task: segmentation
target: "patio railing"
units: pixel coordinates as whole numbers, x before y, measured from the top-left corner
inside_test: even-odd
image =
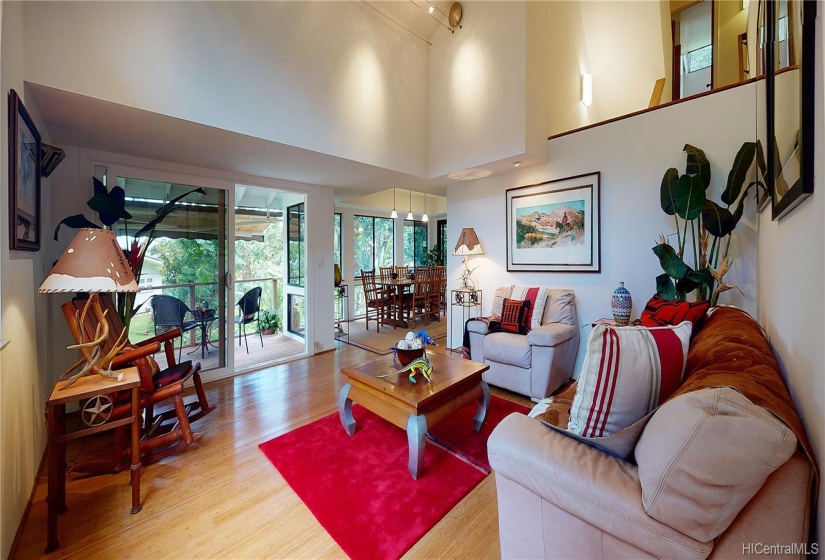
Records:
[[[172,295],[183,301],[192,310],[201,307],[214,309],[218,302],[218,281],[208,282],[169,284],[142,287],[136,298],[136,305],[143,304],[139,310],[138,315],[151,312],[151,307],[147,301],[154,295]],[[262,287],[262,292],[260,310],[267,310],[274,309],[280,312],[280,300],[278,292],[278,286],[281,279],[273,277],[260,278],[241,280],[236,280],[234,284],[234,293],[233,306],[252,287],[258,286]],[[189,331],[190,346],[197,343],[196,335],[199,335],[199,328]],[[140,340],[141,336],[132,337],[132,333],[130,328],[130,338],[136,342]]]

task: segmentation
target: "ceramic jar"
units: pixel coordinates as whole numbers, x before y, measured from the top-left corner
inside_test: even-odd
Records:
[[[632,300],[630,292],[624,287],[624,282],[620,282],[620,286],[613,292],[611,303],[612,312],[615,320],[619,325],[626,325],[629,323],[632,309]]]

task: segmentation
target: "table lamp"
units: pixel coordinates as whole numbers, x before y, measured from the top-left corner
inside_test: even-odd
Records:
[[[483,253],[479,240],[473,228],[463,228],[454,249],[453,255],[464,257],[463,263],[464,269],[461,274],[460,279],[463,290],[475,290],[475,284],[472,278],[472,274],[475,269],[469,269],[466,258],[470,255],[478,255]]]
[[[139,288],[134,275],[112,231],[99,229],[83,228],[75,237],[39,288],[37,293],[60,293],[89,292],[89,297],[83,309],[74,314],[79,333],[84,333],[83,324],[89,312],[98,320],[95,332],[95,339],[69,346],[68,349],[79,349],[83,357],[59,377],[62,378],[81,368],[78,372],[69,377],[70,381],[64,388],[70,386],[80,377],[94,373],[121,381],[124,375],[111,370],[111,360],[126,344],[126,329],[121,335],[109,353],[103,356],[103,346],[109,335],[109,326],[99,300],[99,292],[137,292]]]

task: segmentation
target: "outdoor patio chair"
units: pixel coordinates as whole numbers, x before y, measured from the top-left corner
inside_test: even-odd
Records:
[[[198,327],[199,323],[195,321],[186,321],[185,317],[187,313],[191,313],[191,311],[185,303],[176,297],[167,295],[156,295],[151,298],[151,305],[153,313],[155,335],[177,328],[180,329],[180,341],[178,361],[180,361],[181,357],[183,342],[183,334]]]
[[[260,302],[262,291],[262,287],[255,287],[245,293],[237,303],[239,310],[239,314],[235,319],[235,323],[239,325],[239,347],[240,345],[240,336],[242,335],[245,343],[247,353],[249,353],[248,343],[246,335],[246,325],[253,322],[257,322],[259,336],[263,348],[263,340],[260,325]]]

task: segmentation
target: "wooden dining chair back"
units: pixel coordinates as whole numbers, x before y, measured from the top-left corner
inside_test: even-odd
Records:
[[[187,361],[176,363],[173,340],[181,335],[179,329],[173,329],[135,344],[128,343],[112,361],[112,368],[136,367],[140,375],[140,406],[143,417],[140,448],[142,464],[150,464],[181,450],[200,438],[202,434],[191,430],[191,424],[217,408],[209,405],[199,373],[200,364]],[[76,343],[93,340],[97,331],[97,319],[90,313],[80,322],[86,299],[77,299],[63,304],[62,310]],[[128,462],[127,427],[116,428],[112,463],[77,465],[77,470],[89,472],[118,472]],[[99,298],[109,329],[109,335],[103,346],[105,352],[111,351],[125,329],[110,295],[101,294]],[[130,416],[131,410],[128,390],[122,395],[116,392],[112,395],[113,409],[109,422]],[[184,384],[191,379],[196,393],[196,399],[188,403],[184,402],[183,396]],[[152,356],[160,351],[162,345],[167,365],[162,371]],[[172,401],[173,408],[154,414],[155,405],[165,401]]]
[[[392,276],[395,272],[394,267],[390,266],[388,267],[379,267],[379,276],[380,282],[389,282],[392,280]]]
[[[365,298],[366,308],[365,318],[366,330],[369,330],[370,312],[373,311],[376,322],[376,332],[380,332],[380,327],[381,323],[386,321],[388,314],[392,307],[393,302],[386,292],[378,288],[376,281],[375,271],[365,271],[361,270],[361,280]]]
[[[411,300],[410,313],[413,327],[417,317],[423,317],[425,324],[429,324],[429,288],[431,276],[431,270],[428,268],[419,267],[415,269],[415,274]]]
[[[444,266],[435,266],[430,269],[430,279],[428,291],[428,313],[430,318],[434,318],[440,322],[441,318],[440,312],[441,306],[441,288],[444,277]]]

